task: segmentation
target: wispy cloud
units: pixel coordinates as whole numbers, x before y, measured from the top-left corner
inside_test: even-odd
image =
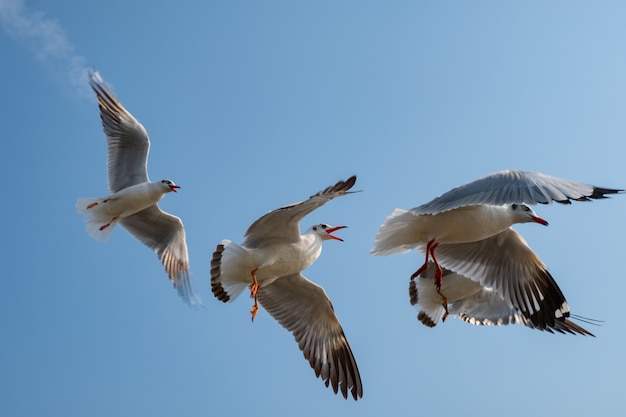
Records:
[[[25,45],[38,61],[47,67],[62,73],[74,87],[80,90],[87,90],[86,76],[87,67],[85,58],[76,53],[74,45],[69,41],[65,32],[57,20],[46,16],[43,12],[35,10],[29,10],[25,5],[23,0],[0,0],[0,24],[5,32],[15,40]]]

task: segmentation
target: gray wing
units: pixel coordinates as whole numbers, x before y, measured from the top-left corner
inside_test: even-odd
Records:
[[[533,326],[540,329],[555,328],[557,320],[561,320],[569,316],[569,307],[563,294],[546,267],[518,233],[510,228],[503,232],[482,241],[458,244],[442,244],[438,246],[435,253],[440,265],[475,281],[479,282],[482,286],[491,288],[520,311],[525,318],[529,319]],[[422,252],[426,249],[420,246]]]
[[[104,131],[107,137],[108,153],[107,167],[108,173],[108,183],[110,193],[114,193],[130,186],[148,181],[147,168],[147,161],[150,143],[146,130],[123,106],[107,86],[98,72],[90,72],[88,76],[90,85],[96,94],[99,103],[100,113]]]
[[[323,288],[306,279],[299,273],[279,278],[271,284],[259,289],[258,294],[258,299],[262,306],[284,327],[293,334],[296,341],[317,376],[322,378],[327,386],[331,384],[335,394],[340,389],[343,397],[347,399],[348,389],[355,400],[362,395],[362,384],[356,361],[332,306]]]
[[[120,220],[121,225],[126,229],[136,238],[156,253],[163,265],[173,285],[186,303],[190,305],[201,304],[200,299],[196,292],[191,279],[185,230],[181,219],[177,217],[162,211],[156,204],[135,214]]]
[[[479,205],[528,204],[547,204],[553,201],[564,204],[571,204],[571,200],[580,201],[587,201],[594,199],[607,198],[606,194],[615,194],[624,190],[598,187],[555,177],[536,172],[520,171],[502,171],[484,177],[453,189],[425,204],[410,210],[414,215],[435,214],[464,206]]]
[[[300,231],[299,224],[302,218],[317,208],[336,197],[346,195],[356,182],[356,176],[353,176],[344,181],[341,181],[312,196],[307,200],[279,208],[266,214],[254,222],[248,229],[245,235],[246,239],[241,245],[250,248],[257,248],[278,243],[293,243],[298,241],[300,237]]]

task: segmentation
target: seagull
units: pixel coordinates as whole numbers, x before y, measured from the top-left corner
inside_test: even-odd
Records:
[[[462,275],[443,267],[443,276],[441,292],[445,293],[449,304],[449,313],[469,323],[477,325],[506,325],[515,323],[529,327],[550,332],[567,333],[594,336],[593,334],[564,317],[555,321],[553,325],[538,328],[528,319],[513,304],[491,288],[485,286]],[[445,317],[445,310],[441,303],[441,298],[432,284],[436,268],[433,262],[429,262],[428,268],[420,276],[410,279],[409,294],[411,304],[421,308],[417,317],[420,322],[428,327],[434,327]]]
[[[324,223],[313,225],[301,236],[299,225],[302,218],[333,198],[353,193],[349,191],[356,182],[356,175],[338,182],[304,201],[279,208],[266,214],[254,222],[247,230],[244,241],[240,246],[227,239],[218,244],[211,262],[211,285],[214,296],[220,301],[231,302],[248,287],[255,304],[250,311],[254,320],[260,303],[282,326],[292,333],[301,350],[318,377],[322,378],[327,388],[330,382],[335,393],[340,389],[343,397],[347,399],[349,389],[355,401],[362,396],[362,384],[356,361],[331,303],[323,288],[304,277],[301,272],[313,264],[320,255],[323,242],[327,240],[343,240],[332,233],[347,226],[331,226]]]
[[[165,194],[176,191],[180,187],[168,179],[153,182],[149,180],[147,172],[147,161],[150,143],[146,129],[123,106],[107,86],[98,72],[88,73],[89,82],[97,97],[104,132],[107,136],[108,156],[107,162],[109,196],[99,198],[86,197],[77,200],[76,208],[79,213],[85,215],[86,232],[100,242],[108,240],[116,224],[120,224],[137,239],[155,252],[161,261],[170,279],[185,303],[192,305],[201,303],[191,280],[185,230],[181,219],[161,210],[157,204]]]
[[[435,267],[434,279],[436,288],[443,301],[443,306],[447,310],[447,297],[441,290],[443,273],[440,264],[449,269],[496,291],[506,300],[512,303],[536,328],[555,327],[555,321],[569,316],[569,308],[562,293],[545,266],[520,235],[511,228],[512,224],[532,222],[547,226],[548,222],[538,216],[529,206],[533,204],[547,204],[554,201],[562,204],[606,198],[608,194],[620,193],[622,190],[592,186],[535,172],[507,170],[495,173],[453,189],[427,203],[409,210],[395,209],[379,228],[371,254],[380,256],[396,253],[404,253],[414,249],[424,252],[426,256],[425,263],[411,276],[411,280],[426,271],[431,257]]]

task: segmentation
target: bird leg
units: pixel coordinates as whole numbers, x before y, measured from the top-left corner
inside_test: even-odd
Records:
[[[427,270],[428,266],[429,254],[431,251],[431,247],[434,243],[436,248],[437,244],[435,244],[435,243],[435,239],[431,239],[427,244],[426,251],[426,255],[424,264],[416,271],[411,275],[411,279],[414,279]]]
[[[110,222],[100,227],[99,230],[102,231],[110,226],[114,222],[119,218],[119,216],[115,216],[117,217],[112,218]],[[97,204],[96,202],[95,204]]]
[[[250,295],[254,300],[254,304],[250,311],[252,315],[252,320],[253,322],[258,311],[258,305],[257,294],[259,287],[258,282],[256,276],[256,272],[257,272],[259,268],[257,267],[251,271],[251,275],[253,280],[253,282],[250,287]]]
[[[109,201],[109,199],[105,199],[101,201],[97,201],[92,203],[87,206],[87,209],[90,209],[100,204],[101,204],[105,203]]]
[[[437,292],[443,299],[442,305],[445,310],[445,313],[441,321],[445,321],[449,314],[447,297],[441,292],[442,280],[443,276],[443,272],[435,256],[434,251],[437,247],[439,243],[436,243],[430,247],[430,254],[436,267],[434,282]]]

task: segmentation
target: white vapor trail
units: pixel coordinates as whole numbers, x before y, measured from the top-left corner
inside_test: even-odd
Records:
[[[42,11],[28,10],[25,6],[23,0],[0,0],[0,25],[7,34],[20,43],[25,45],[40,63],[62,73],[69,78],[69,82],[77,89],[87,91],[86,75],[87,69],[86,60],[75,52],[75,47],[68,39],[65,32],[56,20],[48,17]]]

